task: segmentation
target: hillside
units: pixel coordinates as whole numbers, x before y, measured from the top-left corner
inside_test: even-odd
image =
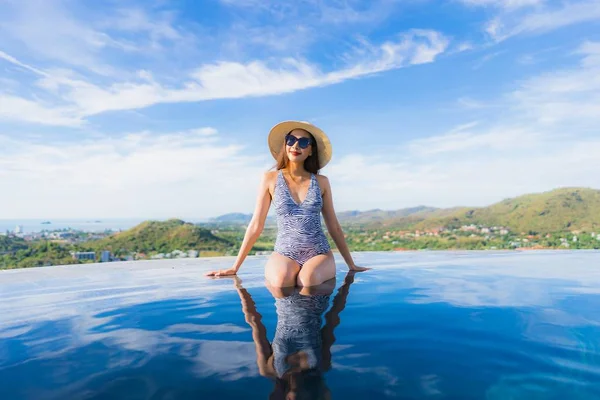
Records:
[[[195,225],[176,219],[172,219],[165,221],[146,221],[126,231],[115,234],[101,240],[85,243],[95,250],[109,250],[116,254],[131,252],[151,253],[156,252],[170,252],[174,250],[212,250],[217,251],[229,248],[233,244],[226,240],[215,236],[208,230]]]
[[[555,232],[569,230],[600,230],[600,190],[581,188],[563,188],[543,193],[526,195],[504,200],[488,207],[463,210],[454,214],[450,219],[455,219],[460,223],[476,223],[490,225],[504,225],[515,231]]]
[[[543,193],[529,194],[504,200],[495,204],[482,208],[465,207],[456,209],[438,210],[425,215],[418,221],[414,219],[402,219],[388,222],[388,225],[404,225],[412,228],[457,227],[462,225],[477,224],[489,226],[505,226],[514,231],[557,232],[569,230],[585,230],[589,231],[600,230],[600,190],[581,188],[562,188]]]
[[[14,252],[19,250],[26,249],[28,246],[26,242],[22,239],[13,237],[0,236],[0,253],[10,252]]]
[[[458,227],[463,225],[478,224],[489,226],[504,226],[516,231],[557,232],[567,230],[600,230],[600,190],[585,188],[563,188],[542,193],[530,194],[508,199],[486,207],[459,207],[443,209],[423,206],[394,210],[343,211],[336,214],[340,222],[345,227],[369,229],[391,228],[400,229],[422,229],[438,227]],[[213,226],[242,225],[250,220],[251,214],[228,214],[214,219]]]

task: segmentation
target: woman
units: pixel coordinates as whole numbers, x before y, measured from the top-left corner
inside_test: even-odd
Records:
[[[349,270],[333,301],[332,306],[325,316],[325,325],[321,327],[323,314],[329,305],[330,296],[335,286],[335,279],[310,289],[294,290],[285,294],[280,288],[268,287],[275,299],[277,311],[277,324],[272,344],[268,341],[266,329],[249,292],[241,286],[241,282],[238,277],[234,277],[234,283],[239,295],[246,321],[251,327],[257,355],[257,364],[261,375],[273,379],[274,389],[269,398],[273,400],[280,399],[292,400],[309,399],[331,399],[331,394],[325,383],[324,375],[331,367],[331,348],[335,341],[334,330],[341,322],[339,315],[345,307],[350,287],[354,281],[354,273]]]
[[[302,286],[306,287],[318,285],[334,277],[336,269],[333,254],[321,226],[320,213],[322,212],[328,230],[346,263],[351,271],[363,271],[369,268],[360,267],[355,264],[349,251],[340,225],[335,214],[329,180],[318,172],[330,161],[332,153],[330,141],[323,131],[310,123],[295,121],[284,121],[273,127],[268,137],[270,151],[277,161],[276,171],[265,172],[260,187],[255,210],[237,257],[232,267],[226,270],[211,271],[206,275],[213,276],[235,275],[239,269],[248,253],[262,232],[271,202],[274,204],[277,216],[278,231],[274,250],[265,267],[265,276],[270,285],[277,287]]]

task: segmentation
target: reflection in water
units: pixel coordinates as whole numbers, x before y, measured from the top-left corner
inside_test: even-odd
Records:
[[[40,270],[3,271],[0,276],[0,400],[191,400],[204,399],[327,398],[330,390],[334,399],[513,400],[600,400],[600,252],[502,253],[453,253],[365,254],[375,271],[357,276],[352,286],[352,299],[346,299],[353,276],[324,286],[313,292],[287,293],[264,286],[263,262],[260,258],[249,260],[243,283],[252,296],[230,277],[213,281],[205,279],[200,268],[215,269],[208,260],[196,260],[188,266],[154,261],[93,266],[59,267]],[[338,321],[343,308],[344,323]]]
[[[252,329],[252,335],[256,348],[257,362],[261,375],[274,379],[274,388],[269,399],[321,399],[330,398],[330,392],[325,383],[323,374],[331,368],[331,347],[335,341],[334,330],[340,322],[339,314],[344,309],[351,284],[354,280],[354,273],[348,272],[333,301],[332,307],[325,316],[325,325],[321,328],[323,315],[329,304],[330,297],[335,286],[335,278],[316,288],[304,288],[299,292],[295,289],[286,292],[278,288],[268,287],[275,298],[277,311],[277,324],[273,343],[268,342],[266,329],[262,322],[262,317],[256,309],[256,305],[248,291],[242,287],[239,277],[233,277],[239,295],[246,321]]]

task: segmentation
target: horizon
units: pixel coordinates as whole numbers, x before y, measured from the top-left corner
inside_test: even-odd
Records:
[[[151,220],[160,221],[171,219],[179,219],[188,222],[206,222],[224,216],[233,214],[252,215],[252,212],[231,211],[222,214],[205,217],[178,216],[148,217],[103,217],[99,216],[78,218],[45,218],[41,217],[23,218],[0,218],[0,221],[8,222],[23,221],[53,221],[88,222],[92,223],[95,220],[103,220],[99,222],[116,221],[140,221],[142,222]],[[459,205],[447,207],[437,207],[424,204],[392,209],[375,208],[367,209],[335,210],[337,214],[352,212],[359,212],[364,213],[374,211],[398,211],[417,208],[451,209],[456,208],[483,208],[492,206],[506,200],[509,200],[528,195],[541,195],[547,193],[563,190],[585,190],[600,191],[599,189],[588,187],[561,187],[542,192],[526,193],[513,197],[501,199],[489,204],[480,206],[463,205]],[[273,213],[273,209],[271,206],[267,217],[274,217]]]
[[[456,0],[448,2],[377,0],[275,1],[245,0],[161,1],[149,3],[140,0],[88,2],[73,0],[26,0],[0,3],[0,188],[0,219],[88,219],[139,219],[130,215],[142,214],[156,220],[179,214],[185,219],[206,219],[234,212],[253,213],[260,176],[274,164],[267,146],[267,133],[277,122],[290,119],[307,120],[322,128],[332,140],[334,158],[321,172],[330,178],[336,211],[395,210],[424,205],[439,208],[488,206],[504,199],[566,187],[600,187],[600,138],[596,132],[600,122],[600,8],[599,0]]]

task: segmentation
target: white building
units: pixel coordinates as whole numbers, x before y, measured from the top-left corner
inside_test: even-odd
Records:
[[[24,233],[23,226],[21,225],[16,225],[15,230],[14,228],[14,233],[18,235],[19,234],[20,234]]]

